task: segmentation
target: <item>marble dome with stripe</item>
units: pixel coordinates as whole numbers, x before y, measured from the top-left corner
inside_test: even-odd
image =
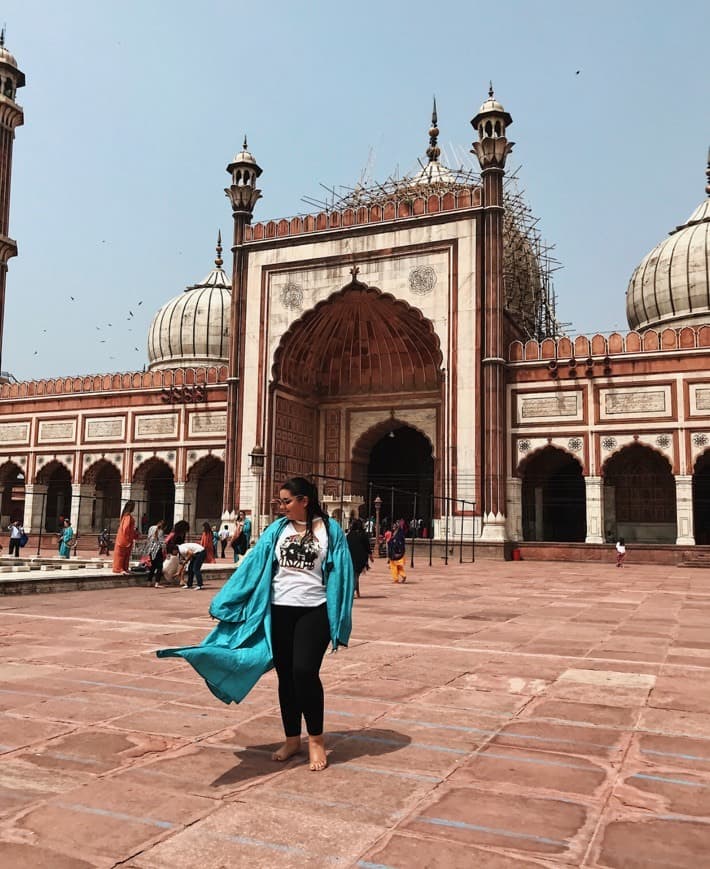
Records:
[[[231,280],[223,268],[221,238],[218,242],[215,266],[202,281],[186,288],[184,292],[167,302],[154,316],[148,335],[149,369],[171,368],[185,366],[207,366],[228,364]]]

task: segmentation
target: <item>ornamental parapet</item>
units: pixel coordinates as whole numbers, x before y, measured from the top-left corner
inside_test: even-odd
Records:
[[[217,385],[226,383],[228,370],[226,366],[164,369],[141,372],[130,372],[88,375],[4,383],[0,387],[0,400],[46,396],[71,395],[94,393],[138,391],[147,389],[158,390],[191,387],[213,384]],[[188,390],[187,395],[198,394],[200,390]]]
[[[448,193],[406,197],[371,205],[321,212],[314,214],[256,223],[245,229],[245,241],[257,241],[296,236],[300,235],[403,220],[445,212],[482,207],[482,194],[479,186]]]
[[[531,340],[526,342],[514,341],[509,345],[508,358],[509,363],[547,361],[553,371],[555,365],[569,365],[581,367],[600,358],[602,362],[615,356],[699,350],[710,348],[710,324],[697,327],[667,328],[660,330],[649,329],[642,332],[632,331],[624,334],[617,332],[603,335],[550,338],[541,341]]]

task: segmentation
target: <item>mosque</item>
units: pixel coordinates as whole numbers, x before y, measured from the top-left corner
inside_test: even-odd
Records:
[[[233,228],[231,277],[224,268],[220,239],[213,269],[158,310],[149,329],[147,370],[0,384],[0,519],[23,518],[26,529],[55,529],[58,515],[70,515],[80,535],[115,523],[123,501],[133,498],[146,518],[215,522],[241,508],[253,515],[256,531],[269,520],[279,481],[296,474],[312,475],[334,515],[418,516],[434,539],[465,537],[498,557],[512,540],[566,544],[582,557],[613,538],[663,548],[710,543],[710,198],[641,261],[626,289],[628,332],[568,338],[557,320],[545,254],[507,171],[512,119],[491,90],[472,121],[480,173],[446,167],[439,148],[436,106],[420,171],[334,196],[313,214],[253,223],[262,171],[246,144],[228,166]],[[14,131],[24,120],[15,95],[26,79],[4,44],[0,49],[0,324],[3,312],[8,262],[18,249],[9,235],[9,195]]]

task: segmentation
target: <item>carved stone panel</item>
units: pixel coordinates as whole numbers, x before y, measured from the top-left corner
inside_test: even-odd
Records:
[[[690,402],[689,415],[704,416],[710,415],[710,385],[702,384],[690,384],[689,388],[690,394]]]
[[[316,411],[302,402],[293,400],[284,396],[276,396],[274,419],[274,445],[273,468],[275,495],[277,495],[280,482],[290,477],[299,475],[303,476],[311,474],[314,470],[314,452],[316,441]]]
[[[42,444],[47,443],[69,441],[74,441],[76,437],[76,420],[65,420],[55,421],[41,420],[39,423],[38,442]]]
[[[656,387],[647,387],[600,390],[600,419],[609,419],[630,418],[635,419],[649,417],[669,417],[672,413],[670,385],[663,385]]]
[[[30,426],[30,422],[8,423],[0,423],[0,443],[27,443],[29,440]]]
[[[137,416],[135,423],[135,439],[145,439],[160,436],[176,437],[178,430],[178,414],[155,414],[153,415]]]
[[[115,417],[105,418],[89,418],[86,420],[85,433],[85,441],[120,441],[124,439],[125,435],[125,417]]]
[[[325,472],[327,476],[336,478],[341,475],[339,462],[340,458],[341,411],[337,409],[328,409],[325,414]],[[324,482],[324,494],[331,495],[340,494],[340,484],[335,478]]]
[[[210,412],[191,413],[189,419],[189,424],[188,428],[190,437],[208,434],[226,435],[226,411],[212,411]]]
[[[582,420],[582,395],[581,391],[570,392],[538,393],[528,395],[522,394],[517,395],[517,411],[518,421],[527,423],[555,419]]]

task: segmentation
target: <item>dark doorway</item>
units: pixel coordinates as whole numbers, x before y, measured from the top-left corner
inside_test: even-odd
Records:
[[[407,425],[392,430],[376,443],[371,451],[368,467],[368,482],[371,486],[373,499],[378,495],[382,500],[381,519],[387,518],[392,522],[400,518],[410,521],[414,517],[416,492],[416,517],[424,520],[425,527],[429,527],[431,520],[431,500],[434,490],[434,461],[431,442],[422,434]],[[370,509],[374,515],[374,506]]]
[[[675,482],[669,462],[664,456],[649,447],[639,444],[634,444],[622,449],[608,460],[603,467],[605,528],[615,538],[622,537],[627,541],[647,543],[675,543],[677,537],[676,524],[676,499]]]
[[[138,505],[140,514],[137,518],[141,526],[145,524],[142,520],[144,515],[147,516],[148,525],[152,525],[163,519],[170,528],[174,520],[175,490],[174,476],[171,468],[161,461],[155,460],[145,474],[146,505]]]
[[[68,469],[57,462],[53,466],[48,466],[42,476],[42,482],[46,482],[47,488],[45,522],[45,530],[49,532],[57,532],[59,525],[59,517],[70,518],[72,494],[71,483],[71,475]]]
[[[586,535],[586,499],[585,484],[581,466],[573,456],[550,445],[535,453],[527,460],[522,470],[522,511],[524,540],[531,540],[555,542],[584,542]]]
[[[196,495],[195,520],[195,528],[199,528],[203,522],[207,521],[211,524],[219,523],[221,517],[224,480],[224,462],[211,456],[200,463],[201,472],[198,478]],[[192,479],[195,468],[190,475]]]
[[[710,452],[706,452],[696,461],[692,481],[694,528],[694,537],[697,545],[710,545]]]
[[[92,528],[115,528],[119,522],[121,511],[121,479],[119,470],[111,462],[102,462],[96,471],[95,480],[95,495],[94,510],[92,518]]]
[[[1,498],[0,515],[4,527],[10,523],[17,520],[24,521],[25,477],[20,467],[11,462],[6,462],[0,469],[0,486]]]

